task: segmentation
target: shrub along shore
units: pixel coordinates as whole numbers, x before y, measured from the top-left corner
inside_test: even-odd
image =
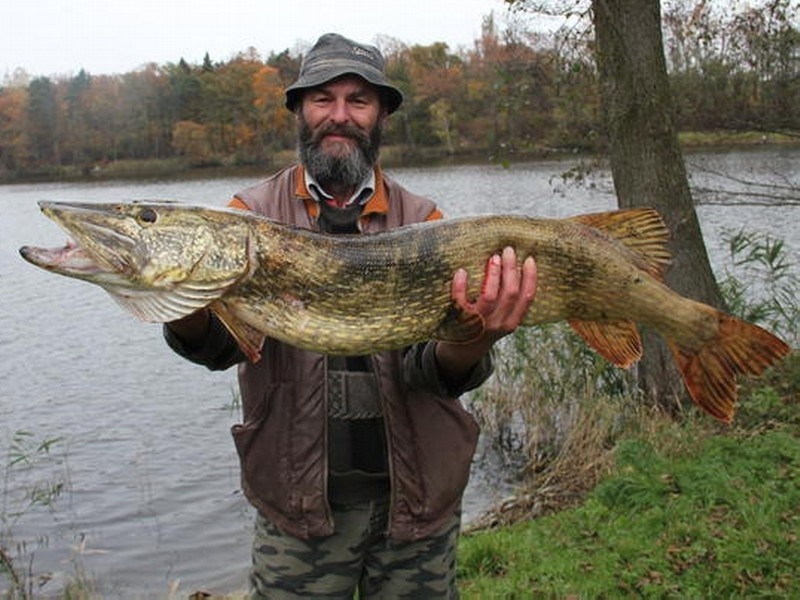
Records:
[[[156,159],[127,159],[93,165],[68,165],[45,167],[35,170],[13,172],[0,170],[0,184],[41,182],[100,181],[163,178],[203,178],[233,176],[257,176],[273,172],[295,160],[295,151],[281,151],[273,154],[266,163],[257,165],[237,163],[234,157],[197,164],[184,157]],[[504,154],[497,154],[488,149],[451,153],[442,147],[425,148],[410,152],[403,146],[384,146],[381,161],[385,168],[392,168],[458,164],[492,164],[507,165],[513,163],[587,155],[585,151],[577,149],[544,147]],[[685,152],[712,151],[740,148],[751,148],[772,145],[800,145],[800,139],[786,135],[755,132],[714,131],[710,132],[689,132],[679,135]]]

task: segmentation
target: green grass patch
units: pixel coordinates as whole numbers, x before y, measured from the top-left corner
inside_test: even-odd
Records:
[[[545,596],[607,597],[621,595],[672,597],[800,597],[800,444],[797,428],[780,428],[753,434],[712,435],[693,446],[668,440],[627,439],[617,446],[614,471],[591,492],[582,506],[496,531],[481,532],[462,537],[459,556],[460,585],[464,598],[521,598]],[[696,426],[683,424],[662,431],[663,438],[682,437]],[[678,453],[663,449],[678,447]]]

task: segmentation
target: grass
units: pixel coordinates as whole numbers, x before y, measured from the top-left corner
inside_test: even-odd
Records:
[[[14,539],[14,527],[19,517],[37,507],[52,509],[65,489],[68,474],[61,469],[59,458],[53,455],[53,450],[62,443],[63,438],[40,438],[27,430],[17,430],[10,439],[4,462],[0,462],[2,470],[2,483],[0,487],[0,598],[21,599],[33,598],[37,579],[33,565],[33,555],[36,549]],[[17,490],[11,485],[12,479],[17,485]]]
[[[782,400],[767,388],[758,388],[747,401],[745,421],[759,422],[758,426],[727,431],[694,419],[682,424],[650,418],[650,433],[621,440],[614,449],[614,466],[579,506],[495,530],[476,532],[462,537],[459,554],[460,587],[464,598],[610,597],[623,595],[653,597],[800,597],[800,427],[797,420],[798,396]],[[772,412],[776,404],[784,404],[792,419],[786,422],[771,419],[765,427],[758,415]]]

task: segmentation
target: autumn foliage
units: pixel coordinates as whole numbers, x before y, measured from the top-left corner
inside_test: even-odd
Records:
[[[294,116],[283,106],[283,89],[297,77],[302,55],[286,50],[263,59],[251,48],[223,62],[205,58],[201,65],[188,63],[148,64],[135,71],[116,75],[92,75],[81,69],[76,75],[29,78],[23,71],[7,77],[0,89],[0,180],[66,168],[88,172],[110,162],[126,159],[178,158],[192,166],[265,164],[278,153],[293,149],[295,142]],[[395,155],[412,158],[432,155],[476,154],[505,161],[519,154],[600,149],[605,142],[590,28],[572,27],[546,35],[529,30],[520,20],[500,31],[492,17],[485,18],[480,36],[470,48],[453,50],[443,43],[412,47],[386,37],[376,41],[386,55],[388,75],[402,90],[406,99],[401,110],[389,122],[384,143],[400,149]],[[800,35],[797,26],[797,7],[787,0],[770,0],[738,14],[714,9],[710,2],[667,2],[663,15],[666,51],[679,128],[697,131],[725,128],[797,133],[800,128]]]

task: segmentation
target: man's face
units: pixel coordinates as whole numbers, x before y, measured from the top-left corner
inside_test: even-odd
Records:
[[[299,145],[302,162],[318,182],[324,187],[331,184],[353,189],[364,180],[377,160],[383,123],[386,113],[381,104],[378,89],[359,77],[346,76],[305,92],[298,113]]]

